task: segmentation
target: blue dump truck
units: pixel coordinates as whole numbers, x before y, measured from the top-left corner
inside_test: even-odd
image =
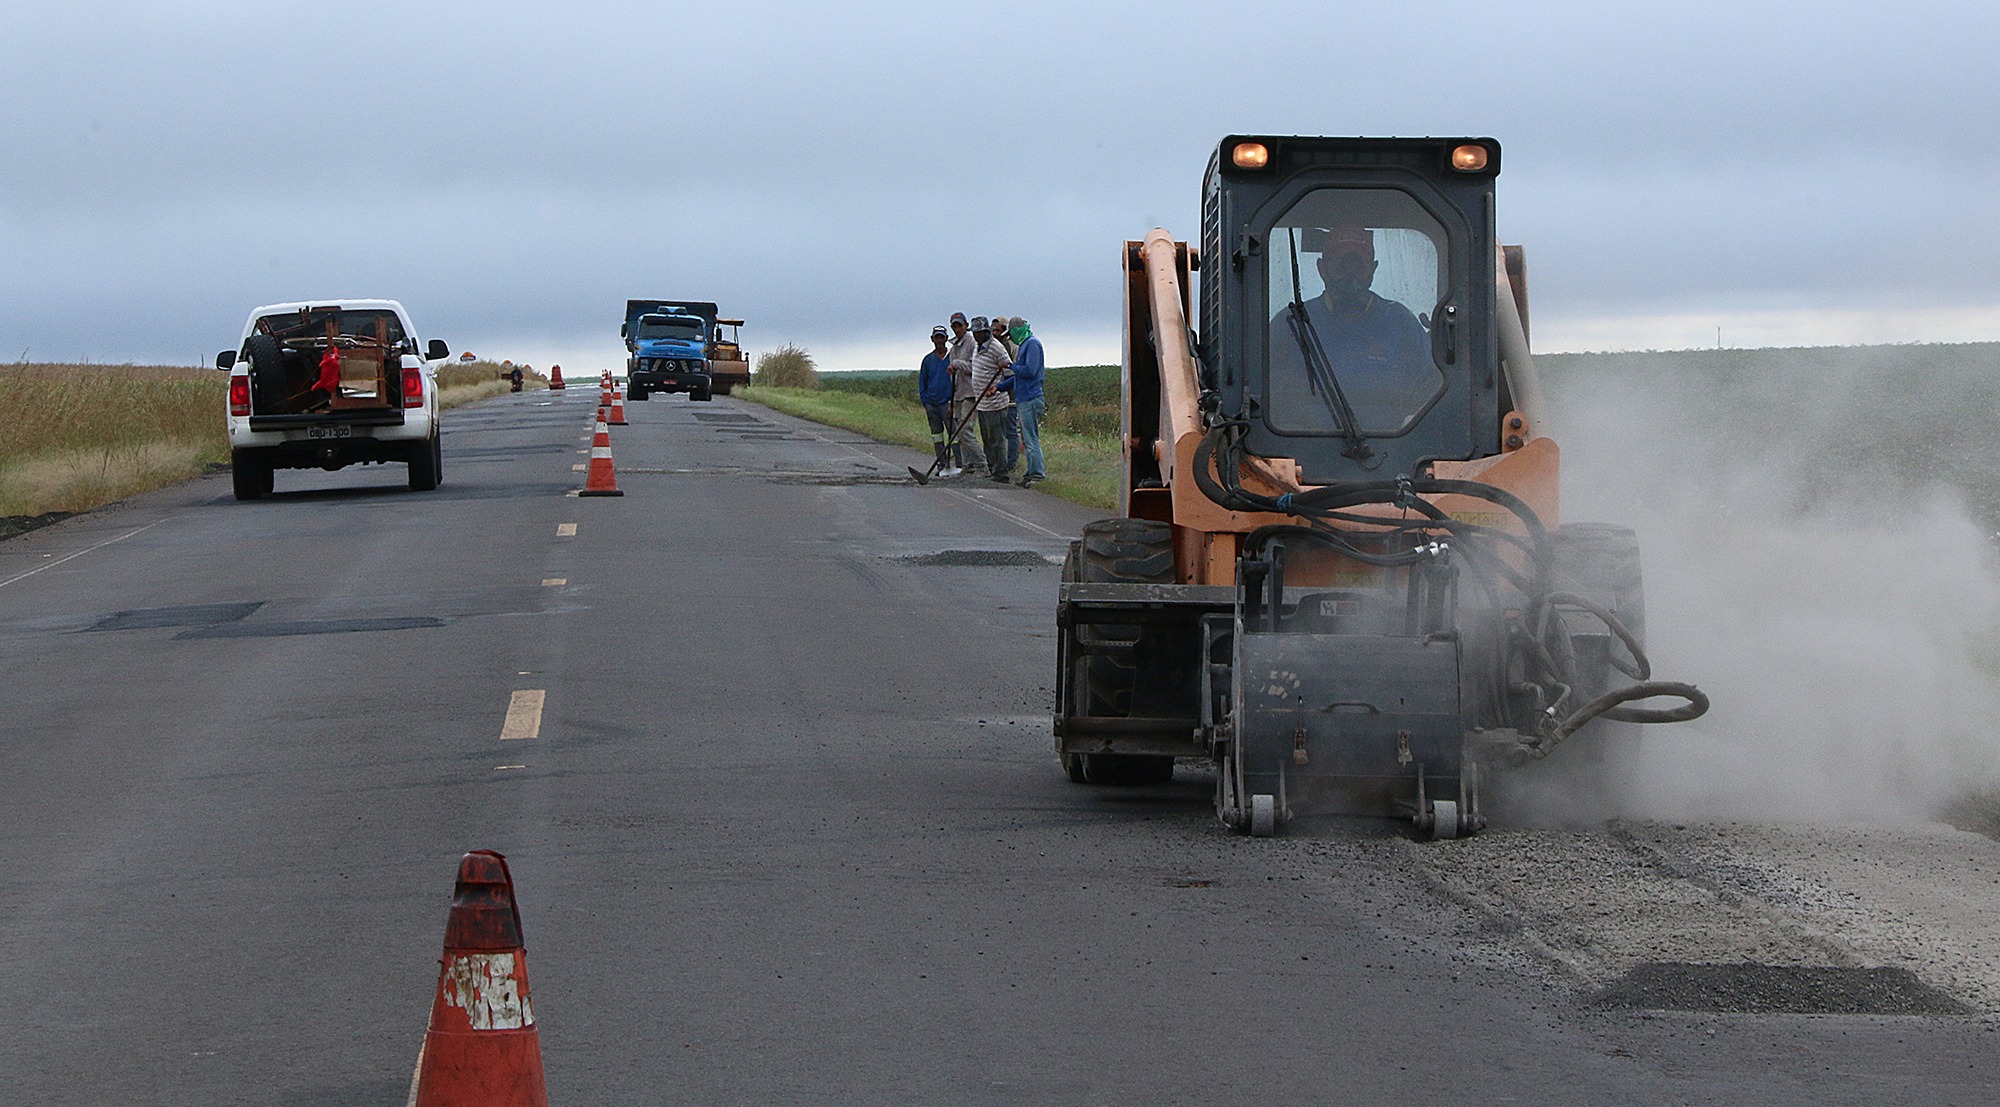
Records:
[[[628,350],[627,372],[629,400],[645,401],[652,392],[687,392],[694,401],[710,401],[714,383],[709,366],[709,344],[714,336],[717,309],[714,303],[653,300],[629,300],[621,334]]]

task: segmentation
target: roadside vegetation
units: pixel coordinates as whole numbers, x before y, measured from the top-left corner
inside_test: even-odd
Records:
[[[222,415],[228,383],[224,373],[200,368],[15,363],[0,366],[0,537],[44,516],[84,511],[138,492],[197,475],[207,467],[226,463],[228,453]]]
[[[135,494],[225,467],[229,456],[224,424],[228,375],[207,367],[16,363],[0,365],[0,538]],[[440,402],[448,408],[506,393],[511,385],[502,377],[511,367],[479,361],[447,364],[439,370]],[[546,377],[529,372],[525,387],[546,387]]]
[[[814,360],[805,349],[788,344],[759,355],[752,376],[752,384],[771,388],[805,390],[819,389],[821,382]]]
[[[440,403],[445,409],[509,393],[512,383],[506,378],[514,366],[480,360],[469,362],[450,362],[440,368],[437,375],[440,389]],[[541,372],[529,370],[524,373],[524,390],[546,388],[549,379]]]
[[[1044,381],[1049,411],[1040,429],[1048,479],[1036,489],[1103,510],[1113,510],[1117,497],[1119,399],[1118,366],[1050,368]],[[802,418],[855,431],[877,440],[930,451],[929,427],[916,395],[916,374],[912,372],[819,374],[816,388],[784,388],[755,384],[738,395]]]

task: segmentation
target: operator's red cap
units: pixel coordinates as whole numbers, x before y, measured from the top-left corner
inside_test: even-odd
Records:
[[[1350,255],[1369,262],[1375,261],[1374,237],[1366,227],[1352,226],[1329,228],[1322,245],[1322,255],[1326,257],[1341,255]]]

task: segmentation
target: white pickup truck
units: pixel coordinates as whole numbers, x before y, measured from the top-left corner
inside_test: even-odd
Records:
[[[250,313],[239,348],[218,353],[216,367],[230,372],[227,418],[236,499],[253,500],[272,492],[277,468],[321,468],[331,471],[356,463],[406,462],[411,491],[433,490],[441,480],[436,364],[450,355],[445,343],[434,339],[422,346],[406,310],[397,301],[358,299],[296,302],[258,307]]]

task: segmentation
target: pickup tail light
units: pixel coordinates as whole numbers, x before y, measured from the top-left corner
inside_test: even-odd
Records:
[[[418,408],[424,406],[423,385],[423,375],[421,369],[407,366],[403,371],[402,382],[403,408]]]
[[[247,416],[251,414],[251,394],[249,378],[245,375],[235,375],[230,378],[229,389],[229,411],[232,416]]]

